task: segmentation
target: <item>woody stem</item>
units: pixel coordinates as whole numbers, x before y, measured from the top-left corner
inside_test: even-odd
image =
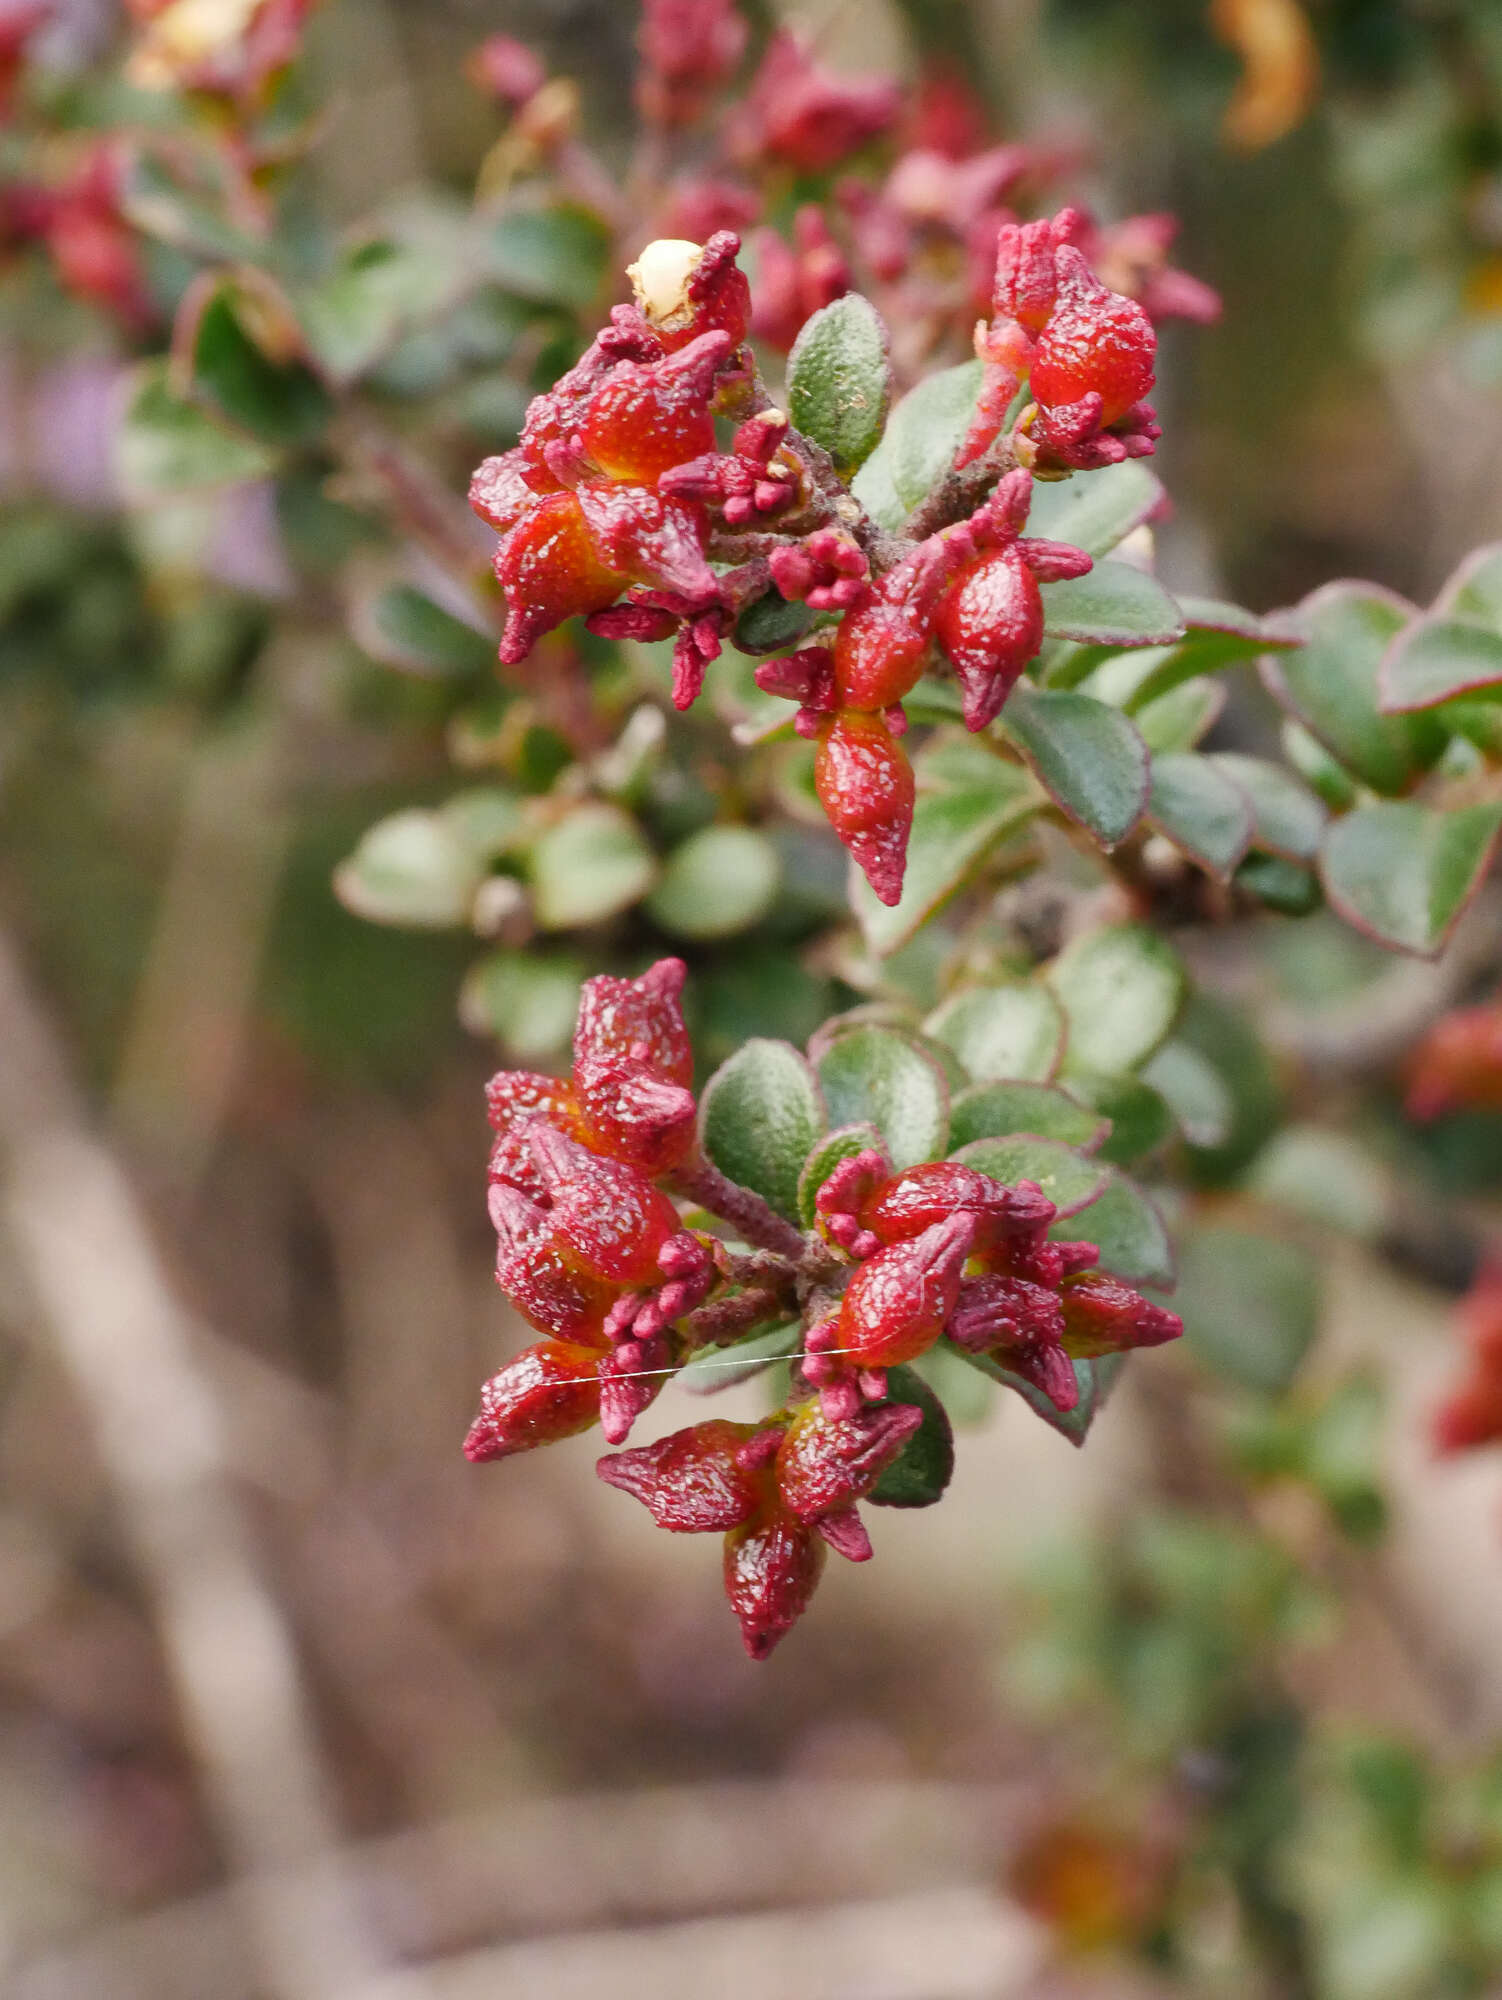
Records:
[[[670,1183],[674,1191],[695,1202],[735,1227],[746,1241],[775,1252],[800,1265],[808,1248],[803,1234],[778,1214],[761,1196],[731,1180],[700,1153],[675,1172]]]

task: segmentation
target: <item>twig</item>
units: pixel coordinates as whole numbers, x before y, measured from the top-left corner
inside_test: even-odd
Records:
[[[733,1225],[746,1241],[776,1252],[801,1265],[809,1244],[801,1232],[774,1211],[760,1195],[733,1182],[701,1154],[672,1175],[671,1189]]]

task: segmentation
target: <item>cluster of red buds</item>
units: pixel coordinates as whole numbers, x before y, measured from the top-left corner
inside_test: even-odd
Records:
[[[704,1344],[731,1342],[780,1319],[802,1322],[788,1400],[762,1423],[706,1422],[599,1461],[600,1477],[639,1498],[667,1529],[723,1533],[725,1586],[751,1657],[764,1658],[806,1607],[828,1546],[855,1561],[873,1552],[858,1510],[925,1421],[921,1407],[896,1395],[888,1370],[921,1358],[945,1335],[969,1354],[988,1355],[1068,1411],[1079,1396],[1072,1360],[1158,1344],[1181,1332],[1180,1320],[1096,1269],[1096,1246],[1050,1239],[1057,1209],[1030,1181],[1008,1187],[957,1161],[897,1170],[874,1148],[840,1162],[817,1191],[817,1228],[804,1235],[706,1160],[697,1137],[691,1051],[679,1006],[683,964],[665,959],[635,982],[601,976],[585,985],[568,1079],[505,1071],[490,1082],[490,1212],[498,1235],[497,1281],[541,1337],[488,1382],[464,1449],[473,1461],[505,1457],[594,1427],[619,1444],[668,1379]],[[673,1195],[703,1205],[752,1249],[683,1225]]]
[[[1031,402],[1016,420],[1014,436],[1026,442],[1026,461],[1051,469],[1088,469],[1151,453],[1161,431],[1145,398],[1153,386],[1157,335],[1143,305],[1106,287],[1092,269],[1078,243],[1090,227],[1080,211],[1066,208],[1051,220],[1004,226],[998,241],[991,319],[976,328],[976,351],[985,368],[977,418],[958,457],[962,465],[980,457],[999,436],[1008,413],[1025,385]]]
[[[1502,1262],[1494,1261],[1486,1264],[1460,1308],[1459,1322],[1468,1357],[1468,1370],[1435,1414],[1433,1432],[1438,1450],[1448,1453],[1502,1441]]]
[[[1449,1012],[1435,1024],[1409,1060],[1405,1109],[1409,1117],[1422,1122],[1462,1109],[1502,1111],[1502,1000]]]
[[[901,702],[941,653],[962,686],[966,727],[977,732],[992,722],[1042,641],[1044,617],[1039,582],[1083,575],[1092,558],[1070,545],[1021,536],[1030,504],[1031,476],[1019,467],[1004,477],[974,515],[919,542],[846,611],[830,649],[813,647],[762,666],[755,675],[762,690],[800,701],[795,727],[818,742],[815,784],[825,813],[880,900],[894,905],[900,898],[915,799],[914,776],[900,740],[908,725]]]
[[[744,346],[749,298],[733,232],[721,232],[705,245],[653,243],[633,269],[639,303],[618,308],[579,364],[531,405],[519,447],[480,466],[470,503],[502,537],[494,565],[509,605],[500,658],[517,664],[544,632],[577,613],[600,635],[649,641],[675,635],[673,701],[687,708],[742,609],[771,590],[831,620],[809,645],[756,670],[761,689],[798,703],[797,729],[818,741],[816,787],[833,826],[883,902],[899,900],[914,805],[914,775],[898,740],[907,725],[901,702],[924,673],[946,661],[961,684],[968,728],[988,727],[1043,639],[1042,582],[1083,575],[1092,560],[1069,545],[1023,536],[1033,488],[1030,472],[1014,466],[967,517],[919,537],[882,536],[818,449],[764,398]],[[726,453],[715,448],[714,415],[747,411]]]

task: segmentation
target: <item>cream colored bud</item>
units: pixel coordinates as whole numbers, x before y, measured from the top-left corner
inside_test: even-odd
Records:
[[[703,246],[683,239],[658,239],[646,246],[635,263],[627,268],[639,306],[649,321],[656,325],[680,324],[690,316],[692,310],[687,291],[688,282],[703,254]]]

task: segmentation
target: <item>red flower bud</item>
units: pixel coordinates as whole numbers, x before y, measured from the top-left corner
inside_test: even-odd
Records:
[[[698,505],[663,496],[644,486],[593,482],[580,486],[572,497],[580,513],[596,562],[612,566],[598,571],[599,576],[617,575],[616,595],[628,580],[679,593],[706,606],[714,601],[719,585],[705,557],[706,517]],[[604,608],[604,596],[583,609]]]
[[[681,995],[687,970],[681,958],[662,958],[634,981],[602,974],[585,982],[582,990],[573,1044],[575,1063],[611,1058],[645,1063],[660,1079],[686,1086],[693,1081],[693,1051],[682,1014]]]
[[[591,398],[578,430],[587,456],[610,479],[652,485],[671,468],[714,449],[715,439],[710,407],[717,373],[732,345],[727,334],[717,330],[698,337],[680,350],[649,366],[630,362],[618,364]]]
[[[490,1156],[488,1175],[490,1182],[505,1181],[537,1199],[546,1199],[545,1186],[526,1140],[526,1128],[532,1119],[541,1116],[568,1132],[576,1128],[575,1106],[568,1086],[551,1076],[519,1071],[502,1071],[493,1076],[486,1085],[487,1113],[497,1137]]]
[[[822,1517],[846,1509],[868,1493],[922,1423],[922,1412],[914,1406],[898,1403],[863,1409],[848,1420],[830,1421],[815,1400],[803,1406],[787,1429],[777,1452],[775,1475],[783,1504],[799,1519],[814,1526]]]
[[[1014,320],[1033,336],[1041,333],[1054,309],[1057,289],[1056,252],[1060,244],[1068,240],[1068,225],[1074,213],[1066,209],[1056,219],[1004,225],[998,237],[993,300],[994,312],[1000,317]]]
[[[1028,386],[1038,402],[1046,406],[1075,404],[1091,393],[1101,397],[1100,426],[1107,429],[1125,417],[1153,386],[1156,339],[1150,320],[1139,304],[1107,289],[1094,275],[1079,250],[1066,243],[1056,253],[1058,291],[1053,313],[1039,335]]]
[[[578,499],[573,493],[560,492],[537,499],[530,512],[511,529],[497,552],[494,568],[507,598],[508,615],[499,653],[504,664],[518,665],[540,636],[570,617],[604,608],[620,595],[629,579],[623,571],[607,567],[597,552]]]
[[[574,1079],[578,1097],[579,1118],[585,1136],[601,1152],[654,1176],[671,1171],[687,1158],[695,1143],[696,1103],[691,1090],[663,1080],[645,1063],[592,1058],[576,1065]]]
[[[522,43],[505,34],[496,34],[489,37],[472,52],[466,64],[467,74],[478,86],[512,107],[519,107],[536,94],[546,80],[546,72],[539,58]]]
[[[553,1205],[548,1218],[560,1242],[589,1276],[612,1283],[637,1287],[653,1283],[661,1276],[657,1260],[660,1249],[680,1228],[676,1210],[638,1169],[598,1154],[539,1119],[528,1128],[529,1141]]]
[[[601,1458],[595,1468],[600,1479],[641,1500],[657,1524],[674,1532],[724,1531],[746,1524],[766,1501],[769,1485],[765,1471],[743,1466],[736,1454],[756,1434],[757,1426],[716,1420],[682,1430],[652,1444]]]
[[[1060,1344],[1064,1331],[1064,1314],[1057,1291],[1045,1285],[1012,1276],[991,1275],[963,1281],[957,1307],[946,1328],[954,1342],[974,1352],[1028,1347],[1039,1343]]]
[[[734,1529],[725,1537],[724,1578],[727,1597],[739,1622],[746,1651],[753,1660],[765,1660],[807,1607],[824,1566],[825,1544],[814,1532],[788,1515],[780,1514]]]
[[[525,1350],[482,1387],[481,1408],[465,1440],[464,1454],[472,1463],[500,1458],[581,1433],[599,1421],[601,1352],[549,1338]]]
[[[894,906],[900,899],[916,792],[911,767],[884,719],[876,715],[847,710],[822,729],[815,768],[816,790],[831,825],[864,873],[879,901]]]
[[[1451,1011],[1436,1023],[1424,1039],[1409,1064],[1405,1109],[1409,1117],[1422,1122],[1458,1109],[1502,1110],[1502,1006],[1493,1000],[1490,1004]]]
[[[976,1250],[982,1253],[1019,1232],[1045,1229],[1056,1218],[1056,1207],[1031,1180],[1008,1186],[959,1161],[938,1161],[912,1167],[876,1188],[859,1211],[860,1221],[888,1245],[911,1240],[958,1211],[968,1212],[976,1218]]]
[[[882,1250],[857,1268],[844,1295],[839,1320],[839,1343],[857,1366],[882,1368],[915,1359],[935,1343],[955,1306],[964,1266],[973,1245],[975,1222],[971,1214],[953,1214],[911,1240]]]
[[[1135,1348],[1155,1346],[1182,1336],[1183,1322],[1178,1316],[1152,1303],[1126,1285],[1097,1271],[1065,1278],[1061,1294],[1064,1319],[1063,1346],[1074,1359],[1085,1359]]]
[[[579,1271],[574,1260],[567,1256],[554,1228],[552,1215],[508,1183],[500,1182],[489,1187],[488,1209],[499,1240],[495,1278],[520,1312],[537,1330],[577,1342],[601,1342],[603,1324],[614,1297],[613,1289],[592,1276]]]
[[[469,504],[476,514],[500,534],[506,535],[537,502],[538,496],[526,478],[525,462],[519,449],[487,458],[474,473],[469,491]]]
[[[983,728],[996,717],[1028,662],[1036,656],[1043,641],[1044,613],[1038,582],[1015,545],[980,557],[968,566],[938,607],[934,631],[963,689],[966,726],[973,731]]]
[[[734,70],[743,52],[748,31],[732,0],[645,0],[637,41],[642,61],[637,87],[638,104],[644,117],[654,123],[672,126],[690,123],[701,113],[708,97]]]
[[[737,352],[745,341],[751,308],[750,285],[736,262],[741,238],[731,229],[720,229],[711,236],[694,258],[694,244],[663,241],[648,246],[636,265],[628,268],[639,303],[663,348],[671,353],[710,332],[722,332],[729,337],[731,354]]]
[[[772,39],[735,128],[733,144],[742,157],[778,161],[806,173],[823,173],[894,123],[901,109],[901,87],[886,78],[844,78],[819,68],[794,35],[782,29]]]

